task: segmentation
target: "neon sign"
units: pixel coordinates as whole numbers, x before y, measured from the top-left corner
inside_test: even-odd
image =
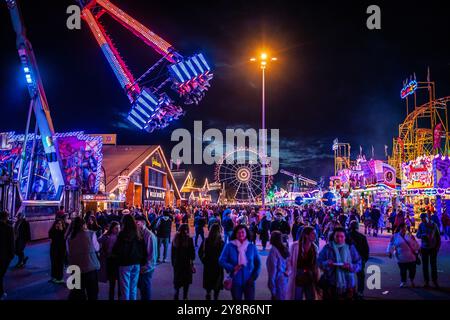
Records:
[[[401,91],[401,98],[404,99],[408,96],[413,94],[417,89],[418,85],[416,81],[414,80],[407,84]]]

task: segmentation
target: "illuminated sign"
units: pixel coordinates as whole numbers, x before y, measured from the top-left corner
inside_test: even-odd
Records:
[[[402,189],[427,189],[434,188],[433,158],[429,157],[423,156],[425,157],[420,157],[415,160],[402,164]]]
[[[147,194],[147,199],[154,198],[164,199],[165,197],[165,192],[161,191],[152,191],[149,189],[147,189],[146,196]]]
[[[82,195],[82,200],[85,201],[106,201],[108,198],[108,196],[106,195],[86,194],[84,195]]]
[[[161,162],[159,162],[156,158],[152,157],[152,166],[156,166],[157,167],[162,168],[162,166]]]
[[[417,89],[418,85],[416,81],[414,80],[407,84],[401,91],[401,98],[404,99],[408,96],[413,94]]]

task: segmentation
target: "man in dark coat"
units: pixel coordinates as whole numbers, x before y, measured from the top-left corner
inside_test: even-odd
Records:
[[[371,225],[372,223],[373,236],[376,237],[378,236],[379,222],[379,221],[381,217],[381,213],[379,209],[374,205],[373,205],[371,210],[370,213]]]
[[[10,263],[14,257],[14,232],[12,226],[8,222],[8,212],[0,212],[0,300],[4,300],[6,297],[6,293],[4,292],[3,281],[5,275]]]
[[[346,239],[347,244],[354,246],[361,258],[362,265],[360,270],[357,274],[357,279],[358,283],[357,287],[358,291],[357,296],[360,299],[362,299],[365,286],[365,265],[369,258],[370,251],[368,242],[366,236],[358,231],[359,227],[359,222],[355,220],[350,222],[349,229]]]
[[[161,263],[161,255],[160,251],[161,243],[163,246],[163,258],[162,262],[165,263],[167,258],[168,246],[170,242],[171,229],[172,223],[172,219],[169,211],[164,211],[162,216],[158,218],[157,222],[155,227],[158,245],[158,254],[157,263]]]
[[[273,221],[270,226],[270,232],[276,231],[280,231],[281,233],[285,235],[289,235],[290,233],[290,228],[289,223],[285,220],[283,219],[283,215],[280,211],[276,213],[276,220]]]
[[[24,215],[22,213],[18,213],[18,218],[16,222],[14,227],[15,241],[15,253],[18,257],[18,261],[15,267],[18,268],[23,268],[25,265],[28,259],[25,255],[24,251],[27,244],[31,239],[30,226]]]

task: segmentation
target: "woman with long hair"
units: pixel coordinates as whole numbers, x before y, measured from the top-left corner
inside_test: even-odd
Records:
[[[356,249],[353,245],[346,244],[346,234],[345,229],[341,227],[336,227],[330,238],[330,242],[325,245],[319,254],[318,261],[319,266],[323,273],[320,282],[320,286],[323,291],[323,300],[332,300],[343,299],[348,300],[352,299],[355,293],[357,285],[357,281],[356,274],[361,270],[362,260]]]
[[[100,269],[100,265],[97,254],[100,248],[95,233],[87,228],[85,221],[80,217],[76,217],[71,224],[71,230],[67,240],[68,262],[71,265],[76,265],[80,268],[81,274],[81,289],[74,289],[70,291],[69,299],[80,299],[97,300],[98,296],[98,270]]]
[[[188,297],[189,286],[192,282],[192,276],[195,271],[194,263],[195,257],[195,251],[193,239],[189,235],[189,224],[181,224],[176,234],[172,243],[171,257],[171,261],[174,272],[174,287],[175,291],[174,300],[179,300],[179,292],[182,287],[183,289],[183,299],[187,301]]]
[[[314,227],[309,226],[305,226],[300,233],[299,240],[295,242],[291,245],[290,254],[288,265],[289,281],[287,293],[287,299],[292,300],[316,300],[316,288],[319,277],[319,270],[317,261],[318,249],[315,243],[317,235]]]
[[[119,271],[119,282],[120,296],[121,300],[137,300],[137,289],[140,270],[140,266],[146,264],[147,252],[143,238],[136,225],[134,217],[128,214],[123,216],[122,223],[123,228],[118,235],[117,240],[114,245],[112,252],[112,256],[116,259]]]
[[[232,279],[231,292],[233,300],[242,300],[243,296],[247,300],[255,300],[255,283],[260,273],[261,265],[259,254],[255,245],[249,241],[250,233],[246,225],[239,225],[234,228],[233,233],[231,237],[231,241],[226,244],[219,259],[220,264],[230,275]]]
[[[286,296],[288,280],[287,265],[288,258],[290,254],[288,247],[283,240],[283,234],[279,231],[273,231],[271,234],[270,242],[272,246],[266,261],[266,263],[268,274],[268,287],[271,292],[272,300],[286,300]]]
[[[65,237],[66,227],[63,219],[56,219],[53,224],[48,234],[51,241],[50,248],[51,272],[51,282],[59,284],[65,283],[63,278],[64,272],[64,265],[66,257],[66,244]]]
[[[112,253],[114,245],[117,240],[120,229],[120,224],[116,221],[112,221],[107,230],[102,234],[98,240],[100,244],[101,248],[100,253],[100,264],[101,266],[99,274],[99,278],[100,282],[109,282],[109,300],[114,300],[116,283],[118,280],[118,269],[117,262]],[[120,299],[120,290],[118,290],[118,295]]]
[[[203,287],[206,291],[206,300],[211,300],[211,291],[214,291],[214,300],[218,300],[219,293],[223,288],[224,272],[219,263],[219,258],[224,246],[224,242],[221,233],[221,226],[217,223],[212,224],[207,238],[202,243],[199,249],[198,254],[201,261],[204,265],[203,272]]]

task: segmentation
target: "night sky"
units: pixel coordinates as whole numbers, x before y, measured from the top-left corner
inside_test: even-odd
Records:
[[[202,120],[205,128],[260,128],[260,71],[247,60],[263,47],[278,58],[278,62],[268,69],[267,90],[267,127],[280,129],[281,145],[281,167],[315,179],[333,174],[332,142],[335,138],[351,143],[354,157],[362,144],[365,153],[369,156],[373,144],[376,158],[384,159],[384,144],[390,146],[406,111],[399,95],[403,80],[415,72],[418,79],[425,82],[429,65],[432,79],[437,81],[437,97],[450,95],[450,20],[443,1],[391,1],[370,3],[361,1],[236,1],[179,1],[117,0],[112,1],[166,40],[185,56],[202,51],[213,66],[215,76],[210,90],[199,106],[186,107],[187,115],[162,131],[149,134],[133,128],[124,118],[130,107],[126,97],[96,42],[84,22],[81,30],[67,30],[65,9],[75,1],[23,0],[21,5],[28,33],[38,61],[56,132],[83,130],[88,133],[118,133],[119,144],[162,144],[168,157],[171,148],[170,135],[174,128],[192,129],[194,120]],[[29,98],[15,47],[15,36],[3,0],[0,6],[0,104],[1,108],[0,131],[24,132]],[[140,75],[160,57],[112,19],[105,22],[125,61],[136,76]],[[366,28],[366,9],[369,4],[379,4],[382,12],[382,30],[372,31]],[[195,176],[213,178],[213,166],[191,166]],[[277,182],[286,178],[278,174]]]

